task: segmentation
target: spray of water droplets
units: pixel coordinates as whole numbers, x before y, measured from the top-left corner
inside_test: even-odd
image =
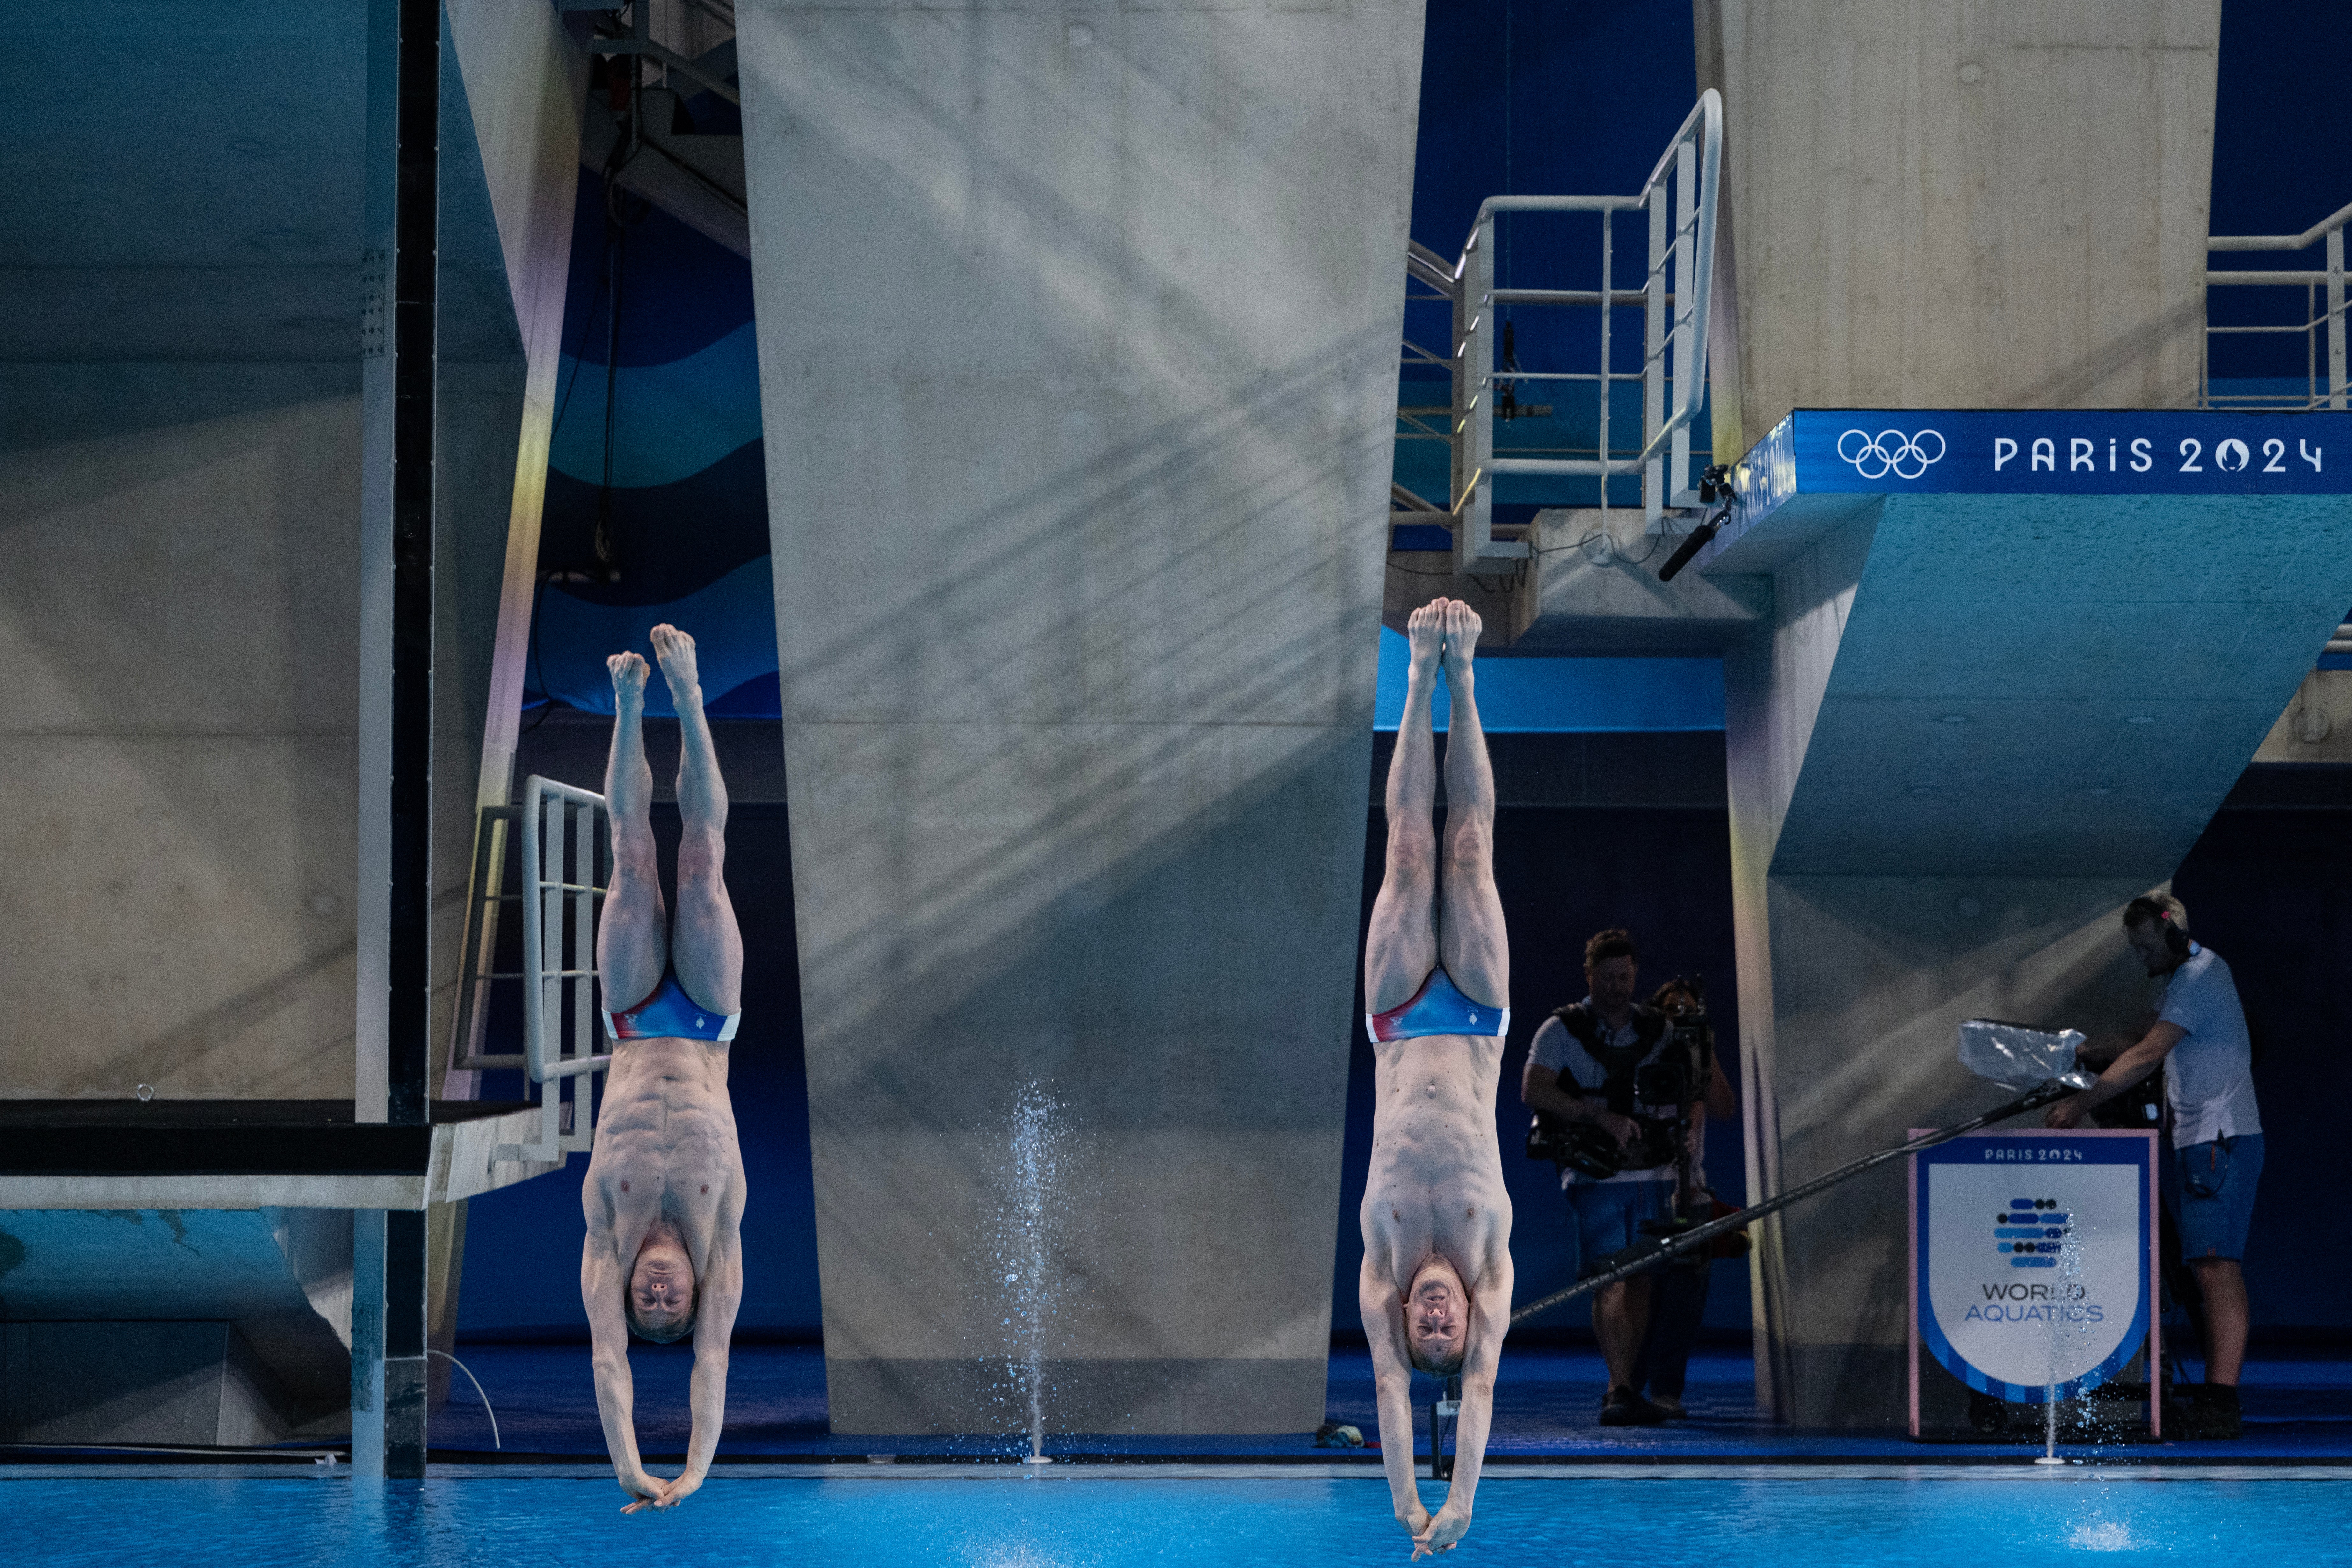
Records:
[[[992,1237],[1003,1306],[1000,1315],[1010,1402],[1025,1418],[1028,1462],[1044,1463],[1045,1411],[1051,1391],[1045,1369],[1055,1315],[1054,1255],[1057,1227],[1067,1210],[1062,1193],[1064,1134],[1056,1118],[1061,1107],[1034,1082],[1024,1089],[1013,1104]]]
[[[2050,1313],[2044,1395],[2044,1460],[2054,1464],[2061,1424],[2059,1385],[2088,1362],[2087,1342],[2102,1330],[2080,1310],[2059,1310]],[[2053,1284],[2059,1300],[2070,1306],[2087,1300],[2083,1247],[2083,1223],[2079,1213],[2070,1216],[2059,1239]],[[2120,1440],[2124,1436],[2109,1408],[2130,1409],[2113,1401],[2095,1398],[2087,1390],[2078,1396],[2065,1423],[2070,1437],[2095,1447]]]

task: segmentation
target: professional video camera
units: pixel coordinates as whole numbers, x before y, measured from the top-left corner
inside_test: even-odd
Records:
[[[1628,1170],[1647,1170],[1677,1163],[1679,1186],[1686,1186],[1691,1105],[1703,1097],[1713,1070],[1713,1032],[1706,1013],[1703,979],[1680,975],[1655,993],[1653,1003],[1665,1016],[1667,1037],[1643,1060],[1628,1064],[1624,1073],[1612,1072],[1603,1091],[1639,1129],[1631,1144],[1622,1144],[1601,1124],[1538,1111],[1532,1118],[1524,1148],[1528,1155],[1601,1181]]]

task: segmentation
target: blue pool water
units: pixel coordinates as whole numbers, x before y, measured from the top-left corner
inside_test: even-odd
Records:
[[[372,1495],[344,1479],[62,1477],[19,1469],[0,1478],[10,1522],[2,1559],[47,1564],[423,1564],[516,1568],[616,1562],[644,1554],[709,1565],[802,1563],[940,1564],[994,1568],[1406,1562],[1410,1546],[1377,1479],[1310,1476],[1159,1479],[941,1475],[714,1479],[674,1513],[622,1518],[610,1479],[453,1476]],[[2352,1481],[2311,1471],[1923,1469],[1874,1472],[1786,1467],[1552,1478],[1490,1477],[1480,1489],[1476,1520],[1454,1563],[1804,1564],[1808,1568],[1984,1564],[2210,1563],[2250,1555],[2296,1565],[2352,1562]]]

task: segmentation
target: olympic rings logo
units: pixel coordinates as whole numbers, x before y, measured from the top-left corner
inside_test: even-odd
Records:
[[[1835,447],[1838,457],[1854,466],[1863,479],[1875,479],[1890,475],[1908,480],[1920,479],[1928,466],[1944,458],[1947,448],[1945,439],[1937,430],[1925,429],[1911,437],[1892,429],[1874,435],[1857,428],[1845,431],[1839,438]],[[1932,440],[1936,446],[1932,454],[1927,451],[1923,443]]]

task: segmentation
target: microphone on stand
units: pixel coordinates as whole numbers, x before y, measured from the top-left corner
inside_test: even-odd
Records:
[[[1658,577],[1661,582],[1671,582],[1717,534],[1728,514],[1728,509],[1691,531],[1677,550],[1658,571]]]
[[[1716,465],[1705,469],[1699,488],[1702,501],[1711,502],[1720,500],[1725,503],[1721,510],[1692,531],[1657,573],[1661,583],[1672,581],[1715,537],[1729,516],[1737,499],[1730,483],[1727,465]]]

